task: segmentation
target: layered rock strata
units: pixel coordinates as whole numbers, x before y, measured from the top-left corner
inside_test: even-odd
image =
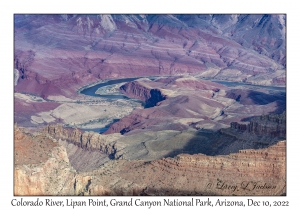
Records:
[[[120,87],[120,91],[129,97],[134,98],[141,100],[145,102],[145,107],[147,108],[155,106],[157,103],[161,101],[166,99],[166,95],[163,95],[160,89],[156,89],[148,86],[145,86],[137,81],[133,81],[135,82],[130,82],[125,84]]]
[[[100,151],[109,155],[113,157],[117,150],[116,143],[116,139],[120,138],[120,134],[115,134],[107,136],[99,134],[100,133],[90,132],[83,132],[79,129],[76,128],[74,129],[63,128],[61,124],[50,124],[44,128],[44,133],[48,134],[54,138],[67,141],[81,148],[94,151]]]
[[[285,138],[286,136],[286,115],[284,111],[284,113],[277,115],[279,114],[264,115],[259,117],[255,117],[251,119],[250,123],[245,124],[247,123],[241,124],[242,123],[232,122],[231,124],[231,128],[242,132],[246,132],[250,134],[254,134],[260,136],[267,136],[273,138],[277,137],[281,137]]]
[[[15,137],[14,142],[15,149],[14,178],[14,195],[18,196],[31,195],[73,195],[82,193],[91,177],[86,176],[84,177],[79,174],[77,174],[73,167],[70,166],[69,160],[65,148],[57,143],[57,141],[39,133],[35,135],[29,135],[16,126],[15,125],[14,134]]]
[[[146,102],[146,109],[142,110],[135,110],[129,115],[123,118],[119,121],[111,125],[105,134],[118,133],[124,134],[136,129],[138,133],[144,130],[158,131],[163,130],[186,130],[189,126],[189,122],[204,119],[214,118],[219,115],[221,111],[225,106],[220,102],[212,98],[220,91],[221,88],[225,89],[225,86],[215,83],[190,77],[170,77],[168,78],[159,78],[153,81],[146,79],[141,79],[137,81],[127,83],[121,87],[122,92],[128,97],[137,98]]]
[[[213,82],[190,76],[176,76],[178,77],[158,78],[152,81],[148,79],[141,79],[127,83],[119,88],[126,96],[145,101],[146,105],[144,110],[135,110],[130,114],[119,121],[111,125],[105,134],[119,133],[127,135],[131,133],[143,132],[146,130],[156,131],[165,130],[175,130],[182,131],[192,127],[198,130],[203,129],[216,131],[222,128],[230,127],[230,123],[236,121],[241,121],[246,118],[261,115],[264,113],[281,113],[285,108],[285,103],[286,97],[284,92],[274,92],[266,90],[251,90],[246,87],[232,88]]]
[[[51,149],[47,158],[40,163],[35,164],[24,161],[21,163],[15,163],[15,195],[281,195],[286,193],[286,141],[281,141],[274,145],[264,149],[254,150],[242,150],[238,153],[222,156],[208,156],[201,154],[190,155],[186,154],[182,154],[172,158],[165,158],[153,161],[132,160],[113,160],[106,163],[98,169],[88,172],[77,172],[70,166],[65,149],[61,146],[55,146]],[[15,129],[16,136],[15,145],[18,145],[18,138],[26,142],[30,138],[20,130]],[[37,135],[33,142],[40,142],[43,135]],[[40,149],[37,146],[37,153]]]
[[[36,94],[45,98],[54,95],[74,96],[77,89],[85,85],[104,79],[158,75],[179,75],[198,74],[210,78],[249,82],[256,83],[258,79],[268,85],[284,84],[285,76],[272,75],[276,72],[285,70],[285,15],[66,15],[15,15],[14,20],[15,42],[14,65],[18,72],[19,78],[15,87],[16,91]]]

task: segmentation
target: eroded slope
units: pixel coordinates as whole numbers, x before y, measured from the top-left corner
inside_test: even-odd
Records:
[[[286,143],[283,141],[264,149],[254,150],[243,150],[238,153],[222,156],[208,156],[201,154],[190,155],[186,154],[179,155],[173,158],[165,158],[153,161],[133,160],[112,160],[106,163],[98,169],[88,172],[77,172],[70,166],[66,151],[63,146],[56,146],[51,149],[49,157],[36,165],[26,161],[15,165],[15,195],[281,195],[285,193],[286,175],[285,161],[286,153]],[[15,143],[18,147],[18,140],[30,141],[29,137],[17,128],[15,130],[17,139]],[[38,137],[37,142],[41,141],[41,133]],[[36,152],[41,152],[38,147]]]

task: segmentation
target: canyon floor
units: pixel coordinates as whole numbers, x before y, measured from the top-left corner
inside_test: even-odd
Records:
[[[285,15],[25,15],[19,14],[14,16],[14,155],[14,195],[229,195],[286,195],[286,90]]]
[[[236,86],[232,87],[190,76],[177,76],[175,77],[158,77],[154,79],[142,78],[96,90],[96,94],[126,95],[129,99],[107,99],[95,96],[85,96],[79,93],[77,98],[53,97],[46,99],[31,95],[15,93],[15,101],[34,107],[48,107],[40,104],[56,104],[53,108],[49,106],[49,110],[27,115],[27,121],[31,119],[31,126],[25,127],[15,124],[15,195],[188,195],[281,195],[285,193],[285,140],[286,130],[285,101],[285,91],[258,87]],[[96,131],[107,125],[107,131],[100,133]],[[38,187],[32,180],[39,182]],[[232,173],[236,177],[232,181]],[[57,175],[60,179],[56,180]]]
[[[125,159],[105,160],[105,153],[80,148],[72,143],[65,142],[61,143],[47,135],[43,134],[30,135],[15,126],[15,182],[14,191],[15,195],[125,195],[129,196],[136,195],[282,195],[286,193],[286,173],[285,169],[286,145],[285,141],[280,141],[265,149],[253,149],[243,150],[227,155],[209,156],[202,154],[181,154],[177,156],[150,161],[143,159],[137,159],[133,160]],[[98,141],[95,137],[93,143],[98,142],[102,144],[108,140],[100,137]],[[106,148],[108,152],[119,147]],[[96,161],[105,161],[102,164]],[[22,156],[22,161],[17,157]]]

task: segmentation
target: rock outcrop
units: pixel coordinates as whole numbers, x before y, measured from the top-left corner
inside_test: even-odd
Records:
[[[181,131],[191,127],[198,129],[207,129],[215,131],[224,128],[229,127],[231,122],[240,121],[245,118],[273,112],[279,113],[285,110],[285,102],[286,98],[285,93],[277,92],[269,92],[265,90],[253,90],[242,87],[240,89],[227,87],[218,83],[205,80],[190,76],[176,76],[178,77],[158,78],[152,81],[148,79],[140,79],[136,81],[127,83],[121,87],[121,91],[128,97],[145,101],[146,105],[144,110],[135,110],[130,114],[119,121],[111,125],[105,134],[119,133],[124,134],[128,134],[133,131],[138,132],[143,132],[146,130],[158,131],[159,130],[177,130]]]
[[[19,127],[15,126],[14,135],[15,133],[15,153],[14,176],[14,195],[18,196],[31,195],[71,195],[83,193],[86,186],[91,178],[87,176],[83,177],[77,173],[70,165],[68,157],[65,148],[57,143],[58,142],[40,133],[31,136],[25,133]]]
[[[160,89],[150,87],[150,86],[142,84],[138,81],[132,81],[134,82],[129,82],[125,84],[120,87],[120,91],[130,98],[135,98],[141,100],[145,102],[145,107],[147,108],[155,106],[157,103],[161,101],[166,99],[166,95],[163,95]]]
[[[286,141],[281,141],[274,145],[264,149],[254,150],[242,150],[237,153],[221,156],[208,156],[201,154],[190,155],[186,154],[181,154],[173,158],[165,158],[153,161],[131,160],[113,160],[106,163],[97,169],[89,172],[77,172],[71,167],[64,147],[55,145],[49,149],[48,157],[39,163],[30,163],[26,159],[21,163],[15,163],[15,181],[14,183],[15,195],[133,195],[274,195],[281,195],[286,193]],[[15,131],[15,146],[19,145],[21,139],[26,143],[31,141],[35,144],[43,145],[48,140],[42,139],[47,137],[42,134],[36,134],[35,138],[31,140],[29,136],[17,128]],[[35,152],[39,153],[42,147],[37,147]]]
[[[242,132],[246,132],[253,135],[264,136],[271,137],[269,138],[281,137],[286,138],[286,113],[284,112],[281,114],[276,114],[264,115],[259,117],[255,117],[251,119],[250,123],[246,123],[242,124],[241,123],[233,122],[231,124],[231,128]]]
[[[14,185],[15,195],[282,195],[286,193],[286,115],[277,115],[286,109],[286,94],[282,87],[286,82],[286,15],[78,15],[18,15],[14,16],[14,56],[15,98],[14,103],[15,121],[23,126],[30,127],[31,131],[15,126],[14,141]],[[125,108],[122,99],[111,102],[107,99],[95,100],[93,96],[79,95],[81,88],[110,79],[147,77],[156,76],[156,80],[142,78],[119,87],[124,95],[146,102],[144,109],[132,100]],[[69,126],[85,128],[101,128],[113,122],[104,134],[63,127],[60,123]],[[226,86],[208,80],[212,79],[239,82]],[[47,125],[41,134],[36,126]],[[258,85],[282,86],[265,88]],[[257,85],[249,87],[246,83]]]
[[[286,193],[286,166],[285,168],[286,146],[284,141],[266,149],[256,150],[242,150],[238,153],[225,156],[208,156],[200,154],[192,155],[179,155],[174,158],[170,158],[144,163],[140,161],[115,161],[107,163],[104,167],[87,174],[93,177],[90,187],[90,195],[281,195]],[[119,183],[112,186],[110,183]]]
[[[60,124],[50,124],[44,128],[44,133],[45,133],[56,139],[60,140],[64,140],[75,145],[80,147],[81,148],[94,151],[100,151],[114,158],[114,155],[117,151],[116,141],[115,140],[121,136],[119,134],[107,135],[102,135],[98,133],[92,132],[83,132],[79,129],[75,128],[76,129],[65,128]]]
[[[167,78],[159,78],[153,81],[147,79],[143,79],[125,84],[121,88],[126,96],[136,98],[146,101],[145,110],[135,110],[129,115],[123,118],[119,121],[111,125],[105,134],[118,133],[124,134],[134,130],[152,130],[156,131],[163,130],[185,130],[189,127],[188,123],[189,119],[194,120],[198,118],[213,118],[220,114],[221,110],[224,106],[222,103],[217,101],[212,98],[219,92],[221,88],[226,88],[225,86],[215,83],[190,77],[171,77]]]
[[[280,86],[286,86],[286,77],[281,77],[279,78],[274,78],[272,79],[272,83],[275,85],[280,85],[278,86],[282,85]]]
[[[71,15],[66,18],[60,15],[14,15],[15,45],[15,67],[19,72],[20,77],[18,83],[15,87],[16,91],[33,93],[46,98],[50,95],[61,94],[65,96],[73,96],[80,87],[104,79],[165,75],[199,74],[212,78],[239,81],[247,80],[256,82],[250,78],[265,74],[266,80],[271,80],[275,77],[269,74],[275,71],[285,69],[285,33],[285,15],[167,15]],[[274,85],[278,84],[278,80],[274,80]]]

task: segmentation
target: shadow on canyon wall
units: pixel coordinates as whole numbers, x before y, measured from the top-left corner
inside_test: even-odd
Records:
[[[236,153],[240,150],[247,149],[257,149],[266,148],[277,143],[278,141],[286,139],[286,115],[285,111],[280,114],[272,114],[260,116],[255,116],[247,118],[248,123],[246,124],[233,123],[230,128],[224,128],[216,132],[204,129],[200,130],[196,133],[195,137],[191,138],[188,142],[182,149],[178,149],[171,152],[164,157],[174,157],[179,154],[183,153],[192,154],[202,153],[203,154],[212,156],[219,155],[227,155],[231,153]],[[280,107],[278,111],[282,109],[282,107]]]
[[[231,90],[229,90],[226,94],[227,97],[235,100],[244,105],[265,105],[274,102],[285,102],[286,100],[286,94],[285,92],[281,92],[275,93],[270,94],[258,91],[253,90],[233,89]]]

